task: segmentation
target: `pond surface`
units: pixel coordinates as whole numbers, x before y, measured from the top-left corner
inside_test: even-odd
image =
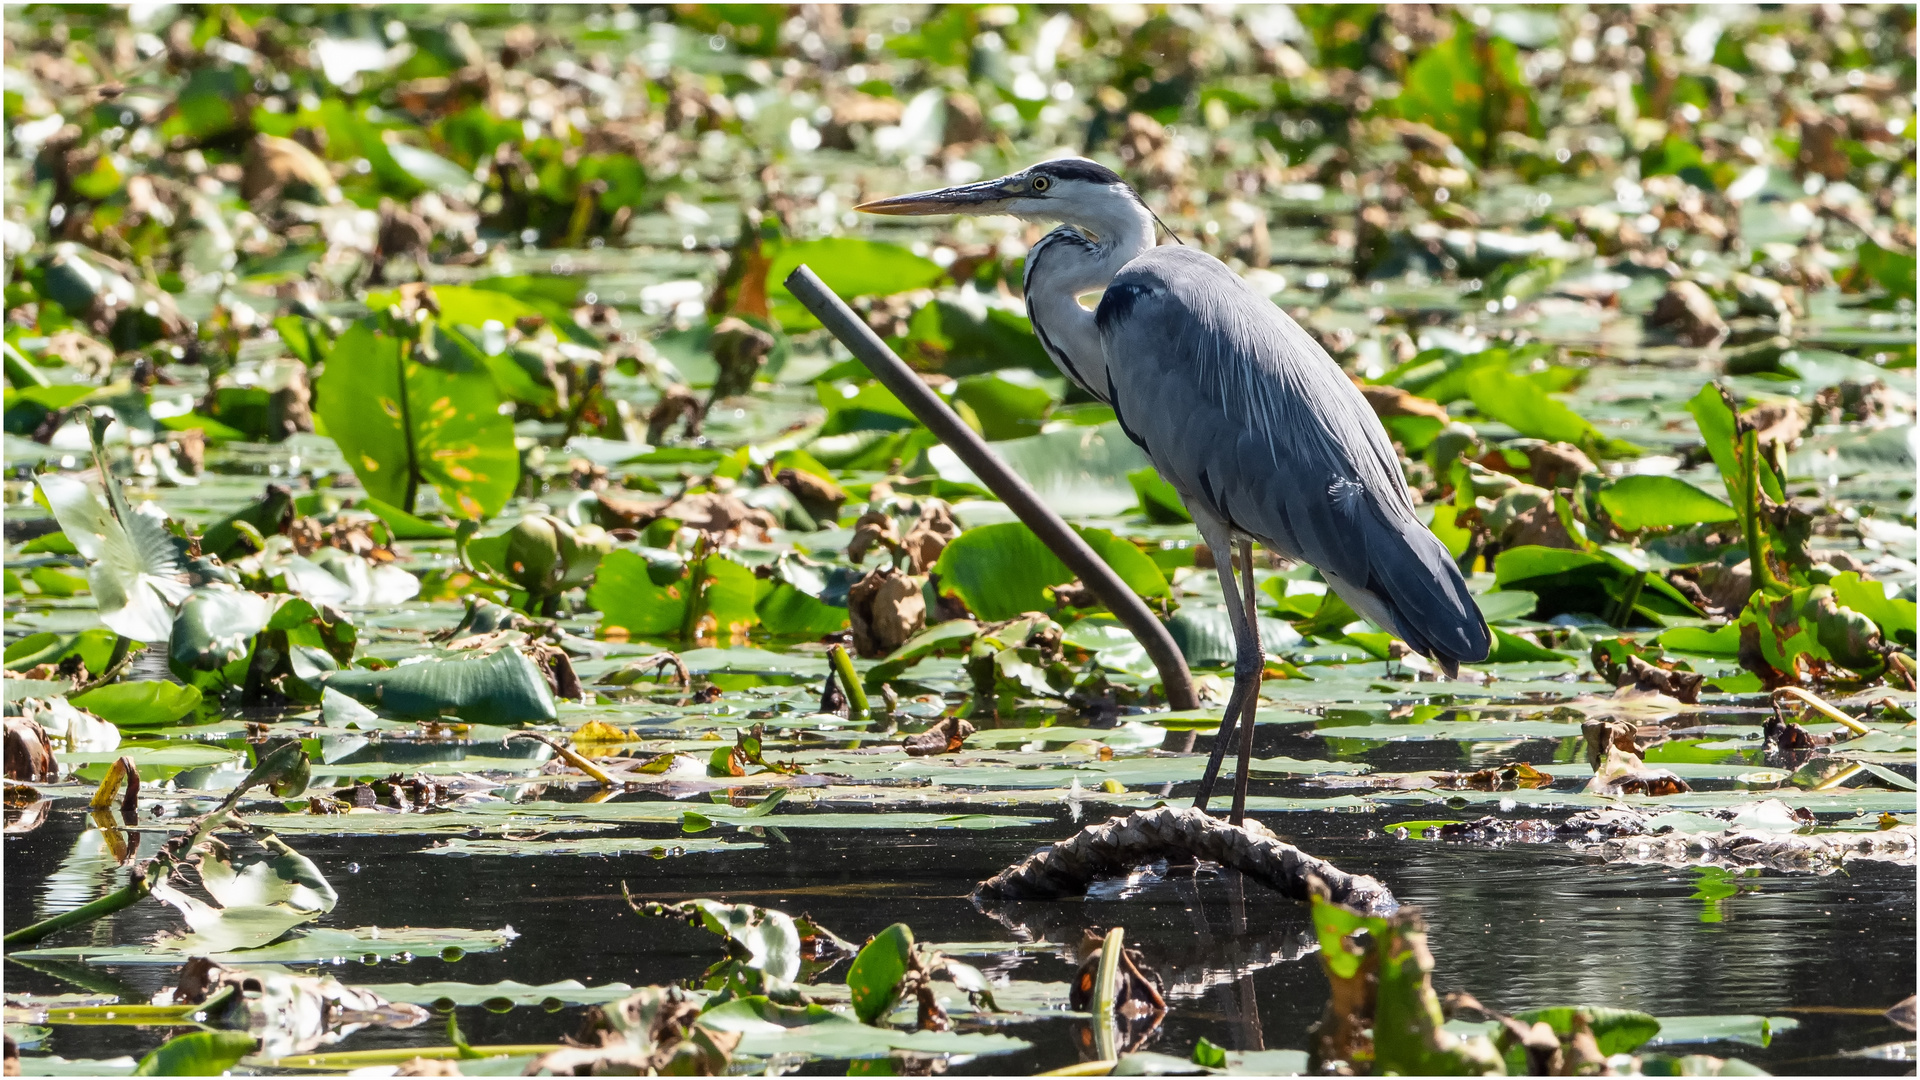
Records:
[[[722,954],[707,932],[632,914],[620,892],[666,902],[705,897],[804,913],[855,943],[899,920],[930,943],[966,943],[956,952],[994,978],[1064,985],[1074,977],[1073,948],[1085,928],[1119,925],[1167,984],[1170,1015],[1138,1048],[1178,1054],[1201,1037],[1233,1050],[1302,1048],[1328,990],[1305,908],[1211,865],[1183,874],[1149,866],[1125,881],[1104,881],[1084,900],[1015,903],[984,911],[969,898],[974,885],[1077,826],[1060,808],[1021,806],[1052,823],[989,832],[768,830],[757,850],[646,856],[431,855],[412,837],[310,836],[297,842],[342,894],[325,925],[511,927],[520,936],[499,951],[370,963],[346,957],[317,969],[354,984],[515,981],[645,985],[695,979]],[[1372,874],[1427,918],[1439,992],[1466,990],[1498,1010],[1592,1000],[1661,1017],[1745,1013],[1800,1021],[1763,1047],[1721,1041],[1683,1049],[1739,1057],[1770,1071],[1900,1075],[1906,1064],[1847,1055],[1902,1036],[1878,1011],[1913,988],[1915,879],[1910,867],[1859,861],[1830,876],[1604,863],[1555,844],[1496,847],[1383,837],[1382,830],[1404,812],[1253,814],[1285,838],[1351,872]],[[58,810],[45,828],[7,844],[8,878],[46,884],[7,892],[7,925],[42,917],[107,884],[81,814]],[[9,963],[9,991],[58,992],[77,984],[139,1000],[174,982],[170,965]],[[1089,1056],[1073,1049],[1091,1035],[1084,1020],[1063,1015],[1004,1028],[1033,1044],[1027,1051],[950,1062],[950,1072],[1011,1073],[1058,1067]],[[456,1015],[474,1045],[554,1042],[580,1027],[580,1007],[467,1008]],[[153,1041],[143,1030],[66,1028],[37,1049],[71,1057],[139,1056]],[[153,903],[103,920],[82,936],[96,945],[137,944],[178,924],[173,912]],[[433,1024],[407,1032],[363,1032],[350,1046],[442,1045],[444,1033]],[[1431,754],[1404,743],[1370,757],[1377,767],[1420,767]],[[655,827],[616,833],[678,843],[680,829]],[[838,1073],[845,1064],[816,1060],[801,1072]],[[1065,1011],[1062,987],[1051,1007]]]
[[[7,674],[42,667],[12,650],[112,648],[81,557],[47,545],[37,477],[88,470],[87,403],[116,410],[105,450],[128,492],[197,537],[285,486],[297,509],[226,552],[243,593],[331,605],[327,619],[242,634],[241,658],[309,648],[262,692],[251,671],[137,651],[120,685],[200,684],[199,705],[55,736],[60,778],[9,804],[3,919],[8,932],[106,896],[285,739],[313,761],[306,788],[237,808],[307,858],[339,895],[332,908],[232,966],[331,940],[340,954],[283,961],[405,1002],[449,1001],[471,1045],[555,1044],[632,988],[696,983],[727,951],[712,933],[632,912],[626,900],[715,900],[805,914],[856,946],[895,922],[987,974],[1010,1013],[996,1017],[938,983],[959,1032],[1010,1035],[1021,1049],[931,1056],[743,1055],[734,1071],[1028,1073],[1094,1058],[1093,1025],[1067,1005],[1085,934],[1118,926],[1164,984],[1169,1013],[1125,1048],[1187,1061],[1201,1040],[1297,1071],[1330,992],[1309,909],[1218,867],[1147,866],[1069,901],[978,905],[975,885],[1090,823],[1192,798],[1231,680],[1232,641],[1212,557],[1106,408],[1068,385],[1035,344],[1018,284],[1040,227],[1008,219],[864,219],[861,199],[987,178],[1080,149],[1121,170],[1181,241],[1225,259],[1374,391],[1420,512],[1459,563],[1502,652],[1445,682],[1344,606],[1310,567],[1255,564],[1268,667],[1255,742],[1251,815],[1299,849],[1380,881],[1427,921],[1435,987],[1507,1012],[1561,1005],[1644,1011],[1664,1024],[1644,1053],[1707,1054],[1786,1074],[1911,1074],[1914,1036],[1883,1013],[1915,992],[1915,698],[1890,667],[1845,667],[1802,634],[1787,677],[1835,700],[1851,722],[1789,706],[1814,748],[1785,752],[1762,737],[1773,708],[1739,624],[1751,587],[1711,585],[1749,554],[1702,389],[1766,428],[1768,475],[1808,513],[1789,586],[1845,581],[1872,659],[1914,653],[1916,463],[1912,9],[1083,8],[684,5],[618,11],[492,8],[218,12],[8,9]],[[778,278],[801,260],[821,273],[1068,518],[1166,619],[1197,678],[1203,708],[1172,715],[1143,647],[1108,614],[1068,602],[1002,506],[791,300]],[[8,995],[85,994],[142,1004],[180,979],[182,912],[152,899],[5,957]],[[450,455],[486,451],[500,475],[420,477],[403,518],[370,501],[440,426],[365,451],[347,396],[378,347],[391,375],[444,377],[468,396]],[[411,661],[538,655],[560,649],[582,685],[537,716],[495,716],[505,692],[409,712],[321,688]],[[830,644],[852,645],[851,584],[891,561],[925,608],[899,647],[865,650],[879,722],[852,722],[825,702]],[[485,495],[478,549],[525,517],[607,540],[545,605],[461,551],[451,526]],[[120,1073],[180,1030],[13,1022],[29,1075],[71,1059]],[[45,284],[56,255],[89,259],[177,306],[185,330],[132,332]],[[994,535],[969,586],[934,559],[850,553],[863,525],[904,534],[949,512],[957,537]],[[1709,844],[1733,823],[1791,842],[1906,838],[1847,858],[1747,862]],[[1606,790],[1589,755],[1588,722],[1612,722],[1675,790]],[[1612,811],[1695,849],[1538,838],[1577,813]],[[135,830],[103,831],[86,800],[123,753],[144,782]],[[258,154],[302,146],[339,190],[253,191]],[[759,524],[702,531],[630,504],[715,495]],[[1605,498],[1640,479],[1706,510],[1642,526]],[[324,1052],[447,1046],[440,1012],[412,1029],[360,1029]],[[1613,680],[1624,654],[1700,679],[1690,701]],[[314,386],[317,425],[261,426],[290,368]],[[723,396],[722,327],[767,338],[739,392]],[[52,667],[6,681],[9,716],[67,692]],[[910,758],[901,740],[962,716],[977,728],[949,753]],[[517,602],[550,619],[452,641],[457,625]],[[399,209],[431,237],[389,269],[381,215]],[[1439,840],[1437,828],[1492,816],[1535,841]],[[616,777],[604,791],[523,731],[571,743]],[[434,349],[402,352],[388,305],[415,305]],[[778,473],[796,468],[841,493],[827,508],[802,505]],[[154,455],[196,428],[210,434],[202,471]],[[314,628],[336,613],[356,634],[323,665]],[[1686,285],[1702,291],[1692,328],[1662,312]],[[805,990],[845,1003],[845,961]],[[1521,573],[1541,556],[1585,560],[1577,572]],[[684,689],[652,665],[663,649],[685,664]],[[704,425],[666,416],[684,398]]]

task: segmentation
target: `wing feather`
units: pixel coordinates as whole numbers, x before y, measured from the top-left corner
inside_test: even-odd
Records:
[[[1112,281],[1098,309],[1098,324],[1108,361],[1109,396],[1128,433],[1190,504],[1198,503],[1274,551],[1317,567],[1354,607],[1419,650],[1447,662],[1484,659],[1491,638],[1447,551],[1415,517],[1395,452],[1369,405],[1341,369],[1298,324],[1213,257],[1191,248],[1161,246],[1133,261]]]

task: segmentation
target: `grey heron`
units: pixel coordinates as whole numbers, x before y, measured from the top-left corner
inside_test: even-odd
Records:
[[[1240,736],[1231,822],[1242,821],[1264,653],[1259,639],[1251,560],[1253,540],[1287,559],[1311,564],[1354,610],[1432,660],[1448,677],[1489,655],[1490,633],[1446,547],[1418,521],[1395,452],[1376,416],[1341,367],[1290,316],[1212,256],[1187,246],[1156,246],[1156,216],[1120,176],[1093,161],[1067,158],[1045,162],[1000,179],[870,201],[856,209],[884,215],[997,214],[1062,224],[1029,249],[1023,285],[1031,324],[1046,352],[1070,380],[1113,408],[1122,428],[1179,494],[1213,553],[1236,643],[1234,685],[1194,805],[1205,810],[1227,746]],[[1242,579],[1237,583],[1230,551],[1238,541]],[[1103,290],[1096,308],[1085,307],[1079,297]]]

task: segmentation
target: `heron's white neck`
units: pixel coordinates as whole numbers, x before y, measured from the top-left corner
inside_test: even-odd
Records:
[[[1155,245],[1154,217],[1128,190],[1123,198],[1104,200],[1094,209],[1074,212],[1068,224],[1048,234],[1028,254],[1024,286],[1029,316],[1047,352],[1065,374],[1104,402],[1108,396],[1107,362],[1093,312],[1080,305],[1079,295],[1104,289],[1126,264]]]

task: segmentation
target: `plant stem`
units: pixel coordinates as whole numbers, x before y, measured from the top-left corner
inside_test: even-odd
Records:
[[[699,625],[706,612],[709,582],[706,571],[708,555],[706,538],[702,536],[695,548],[696,559],[689,561],[689,579],[687,605],[681,633],[682,646],[691,646],[697,642]]]
[[[1838,709],[1817,695],[1799,687],[1780,687],[1772,693],[1774,698],[1791,697],[1796,698],[1808,705],[1815,711],[1841,725],[1857,736],[1869,734],[1870,729],[1859,721]]]
[[[559,741],[541,733],[533,732],[523,732],[510,735],[510,739],[528,739],[538,741],[547,745],[569,764],[583,772],[603,786],[617,786],[617,782],[604,770],[585,757]]]
[[[1124,927],[1115,927],[1108,932],[1101,950],[1101,961],[1095,985],[1091,1008],[1095,1027],[1096,1057],[1103,1060],[1111,1060],[1117,1058],[1114,1010],[1118,978],[1124,946]]]
[[[592,400],[594,391],[599,388],[601,381],[601,372],[599,366],[595,365],[582,374],[581,378],[575,381],[581,383],[578,390],[579,396],[569,410],[564,437],[570,439],[578,433],[585,412]]]
[[[6,935],[3,944],[9,946],[35,943],[67,927],[88,923],[128,907],[149,895],[152,885],[145,868],[137,868],[127,885],[93,902],[22,928]]]
[[[856,723],[870,722],[870,706],[863,684],[854,669],[851,657],[844,646],[836,644],[830,648],[829,658],[847,699],[849,707],[849,719]]]
[[[407,368],[413,347],[411,341],[401,340],[398,366],[398,400],[403,441],[406,449],[406,481],[402,509],[409,514],[415,513],[420,476],[408,393]]]
[[[1777,584],[1765,557],[1766,545],[1760,530],[1758,479],[1759,465],[1757,435],[1750,429],[1742,436],[1741,453],[1743,472],[1743,512],[1751,578],[1756,589],[1767,589]]]
[[[117,678],[130,662],[132,641],[124,636],[117,636],[115,643],[106,668],[97,676],[69,692],[69,696],[76,696],[107,684]]]
[[[112,1004],[47,1009],[45,1019],[47,1023],[82,1026],[143,1026],[176,1025],[200,1023],[196,1016],[210,1016],[237,993],[234,987],[228,985],[201,1003],[159,1006],[142,1004]]]
[[[1630,620],[1639,596],[1647,579],[1647,572],[1642,571],[1632,579],[1617,605],[1611,623],[1615,627],[1624,629]]]

